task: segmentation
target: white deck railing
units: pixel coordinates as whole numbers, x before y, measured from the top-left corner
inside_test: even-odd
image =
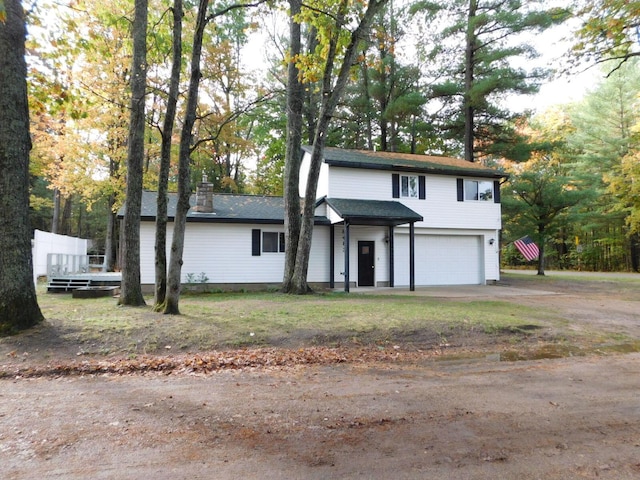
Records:
[[[47,278],[58,276],[67,276],[85,273],[103,272],[107,272],[106,257],[103,255],[88,255],[66,254],[49,253],[47,256]]]

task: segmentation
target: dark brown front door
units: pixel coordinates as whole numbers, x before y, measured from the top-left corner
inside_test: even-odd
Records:
[[[374,286],[375,270],[374,268],[375,264],[375,254],[374,249],[375,243],[372,241],[358,241],[358,286]]]

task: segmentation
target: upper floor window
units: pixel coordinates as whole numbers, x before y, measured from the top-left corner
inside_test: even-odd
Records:
[[[392,176],[392,198],[411,198],[426,199],[426,177],[423,175],[403,175],[395,173]]]
[[[412,175],[400,175],[401,185],[401,197],[414,198],[418,198],[418,176]]]
[[[491,201],[494,199],[493,192],[493,182],[487,181],[465,180],[464,183],[464,200]]]

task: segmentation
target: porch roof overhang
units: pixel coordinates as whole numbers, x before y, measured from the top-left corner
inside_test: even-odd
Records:
[[[412,223],[423,220],[423,217],[403,204],[396,201],[363,200],[357,199],[346,199],[328,198],[324,197],[319,203],[325,202],[333,210],[345,221],[352,225],[398,226],[403,224]]]

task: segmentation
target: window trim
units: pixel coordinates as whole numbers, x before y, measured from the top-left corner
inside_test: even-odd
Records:
[[[400,175],[400,198],[418,198],[419,184],[418,175],[408,175]],[[406,195],[405,192],[405,178],[406,180]],[[413,180],[413,189],[412,186],[412,178]]]
[[[418,199],[422,200],[426,199],[426,175],[410,174],[404,174],[392,173],[392,198]],[[408,196],[402,195],[402,191],[401,186],[403,177],[409,178],[410,177],[417,177],[416,196]]]
[[[262,239],[262,246],[261,253],[278,253],[279,249],[279,237],[278,232],[268,231],[262,231],[261,235]]]
[[[264,231],[260,229],[252,229],[252,256],[260,256],[264,253],[268,254],[275,253],[285,253],[285,236],[284,232],[278,231]],[[270,250],[268,251],[264,250],[265,245],[270,242],[265,242],[265,235],[272,234],[277,235],[276,242],[276,250]]]
[[[472,202],[485,202],[500,203],[500,185],[499,181],[468,179],[457,178],[457,200],[461,202],[465,201]],[[469,192],[468,184],[474,183],[476,187],[476,193],[475,198],[470,198],[467,196]],[[480,198],[483,196],[483,192],[489,192],[488,188],[482,188],[483,184],[487,184],[491,186],[491,193],[489,198]]]

